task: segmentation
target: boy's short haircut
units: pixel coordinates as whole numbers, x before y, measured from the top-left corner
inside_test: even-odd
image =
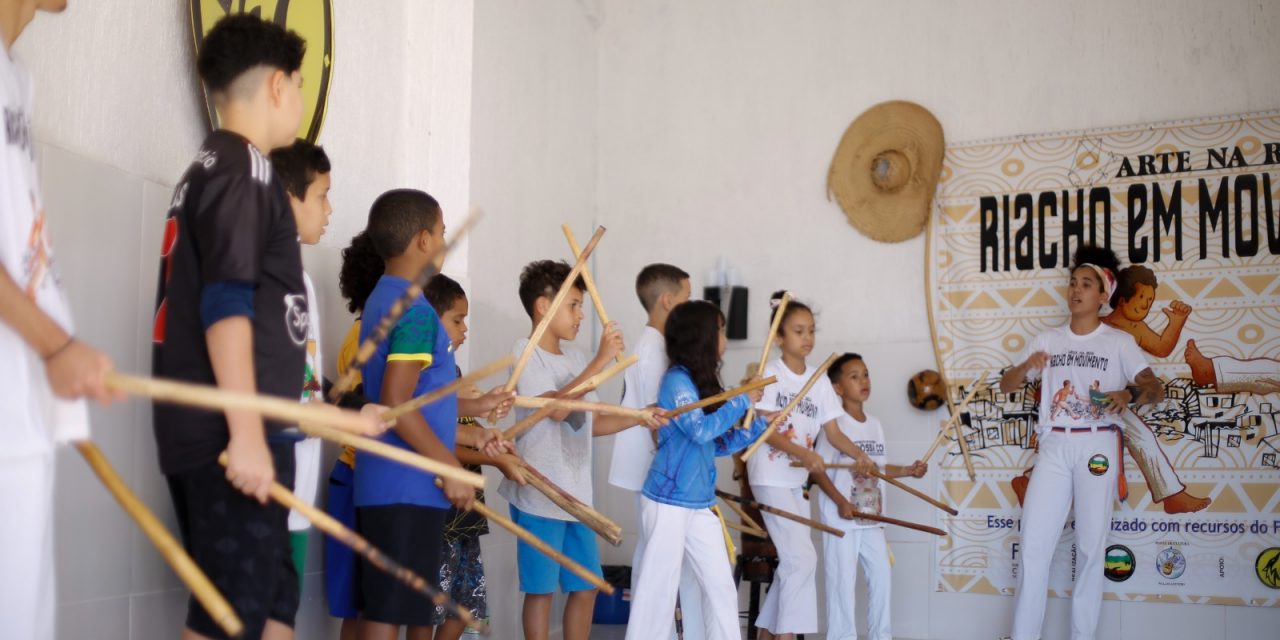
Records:
[[[438,202],[426,192],[413,189],[394,189],[381,194],[371,206],[366,228],[367,235],[375,251],[384,261],[400,256],[415,236],[425,230],[432,230],[442,214]]]
[[[206,35],[201,44],[197,62],[198,73],[211,93],[223,93],[247,71],[263,66],[291,74],[300,69],[306,45],[304,40],[295,33],[251,14],[239,13],[228,15],[217,22]]]
[[[679,293],[682,281],[689,279],[689,274],[679,268],[669,264],[655,263],[644,267],[636,277],[636,293],[645,311],[649,313],[663,293]]]
[[[274,150],[270,155],[274,170],[288,193],[300,200],[305,200],[307,190],[318,175],[331,173],[330,161],[323,148],[302,139],[298,139],[292,145]]]
[[[1130,265],[1116,274],[1117,278],[1116,290],[1111,300],[1112,306],[1115,307],[1119,301],[1129,299],[1136,293],[1138,284],[1143,284],[1154,290],[1158,288],[1158,281],[1153,271],[1148,267],[1141,265]]]
[[[423,291],[424,297],[440,317],[450,310],[457,301],[466,297],[465,291],[458,282],[444,274],[437,272],[428,282]]]
[[[827,370],[827,375],[832,383],[837,383],[841,375],[846,364],[853,361],[862,361],[863,359],[859,353],[847,352],[838,357]]]
[[[554,297],[572,270],[571,266],[563,261],[542,260],[529,263],[523,270],[520,276],[519,295],[524,308],[529,316],[533,317],[535,301],[542,296]],[[580,291],[585,291],[585,284],[580,275],[574,282],[574,287]]]

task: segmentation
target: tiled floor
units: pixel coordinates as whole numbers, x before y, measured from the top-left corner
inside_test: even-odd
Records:
[[[592,631],[591,636],[591,640],[621,640],[624,638],[626,629],[625,625],[594,625]],[[824,640],[825,635],[821,634],[806,634],[805,640]],[[743,638],[746,637],[744,628],[743,634]]]

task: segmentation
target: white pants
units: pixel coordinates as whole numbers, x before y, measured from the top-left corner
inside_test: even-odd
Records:
[[[1222,393],[1243,392],[1250,392],[1259,394],[1280,392],[1280,361],[1268,358],[1240,359],[1224,356],[1212,357],[1217,390]]]
[[[1132,410],[1127,409],[1119,416],[1128,451],[1141,471],[1152,496],[1152,502],[1160,502],[1172,495],[1182,492],[1186,488],[1162,450],[1154,433]]]
[[[1077,561],[1072,600],[1072,640],[1091,640],[1095,635],[1103,593],[1105,550],[1115,500],[1118,468],[1116,435],[1113,431],[1067,433],[1047,431],[1042,439],[1035,469],[1028,486],[1022,517],[1022,562],[1016,598],[1012,635],[1014,640],[1030,640],[1041,637],[1051,562],[1069,510],[1074,502]],[[1097,476],[1090,470],[1090,460],[1096,456],[1106,461],[1104,472]]]
[[[52,522],[53,504],[54,455],[47,453],[0,460],[0,501],[9,525],[0,530],[0,593],[0,627],[6,637],[39,640],[53,640],[55,624],[54,547]]]
[[[892,640],[890,613],[891,573],[887,546],[883,527],[844,528],[837,523],[825,522],[846,532],[843,538],[823,534],[823,545],[826,599],[827,607],[827,640],[856,640],[855,601],[857,570],[856,565],[860,564],[868,585],[868,637],[872,640]]]
[[[674,609],[682,567],[690,568],[701,596],[702,630],[710,640],[738,640],[741,636],[738,621],[738,597],[719,519],[710,509],[693,509],[658,503],[642,496],[640,537],[644,542],[643,554],[638,563],[638,574],[633,571],[632,601],[626,634],[626,640],[649,640],[672,637],[674,633]],[[686,621],[685,630],[687,635],[692,625]]]
[[[817,556],[811,537],[811,530],[808,526],[762,511],[765,526],[778,554],[779,564],[757,619],[756,626],[767,630],[776,635],[787,633],[816,633],[818,629],[816,575]],[[763,504],[806,517],[810,516],[811,510],[801,488],[791,488],[750,485],[755,499]]]
[[[704,640],[704,617],[702,611],[702,595],[690,564],[684,563],[681,570],[679,589],[679,602],[684,640]],[[647,537],[641,534],[637,539],[632,562],[632,584],[638,584]],[[637,523],[642,522],[643,517],[644,497],[642,493],[636,492]],[[670,640],[676,640],[676,631],[673,624]]]
[[[306,504],[315,506],[318,489],[322,452],[322,442],[320,438],[314,437],[309,437],[295,443],[295,468],[294,493]],[[290,532],[306,531],[311,525],[310,521],[295,510],[290,510],[288,517],[288,528]]]

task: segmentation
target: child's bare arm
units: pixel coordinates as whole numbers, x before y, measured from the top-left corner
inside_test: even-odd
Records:
[[[229,430],[227,478],[239,490],[265,504],[271,484],[275,479],[273,462],[266,444],[265,428],[260,414],[253,411],[237,410],[225,410]],[[252,324],[247,316],[237,315],[224,318],[210,325],[206,331],[206,343],[212,369],[218,387],[230,391],[252,394],[257,392],[253,359]]]
[[[885,474],[894,478],[909,477],[922,478],[927,472],[928,468],[928,464],[922,461],[918,460],[909,465],[900,465],[886,464],[885,469]]]
[[[655,430],[664,426],[668,423],[663,411],[655,407],[646,407],[648,418],[643,421],[638,421],[628,416],[596,414],[593,421],[592,433],[593,437],[597,437],[614,434],[634,426],[643,426]]]
[[[845,519],[852,519],[853,506],[846,498],[839,493],[834,484],[825,472],[812,473],[811,477],[827,497],[833,501],[837,506],[840,516]]]
[[[477,450],[466,446],[459,446],[456,453],[459,460],[464,464],[492,466],[498,469],[509,479],[523,486],[526,482],[523,474],[517,471],[525,465],[523,461],[517,454],[506,452],[496,456],[488,455]]]

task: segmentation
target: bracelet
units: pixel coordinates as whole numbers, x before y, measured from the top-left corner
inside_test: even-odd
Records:
[[[1125,388],[1130,394],[1131,396],[1130,404],[1136,403],[1142,392],[1142,388],[1136,385],[1130,385]]]
[[[71,344],[75,342],[75,336],[69,336],[65,343],[47,355],[43,356],[43,361],[47,363],[67,349]]]

